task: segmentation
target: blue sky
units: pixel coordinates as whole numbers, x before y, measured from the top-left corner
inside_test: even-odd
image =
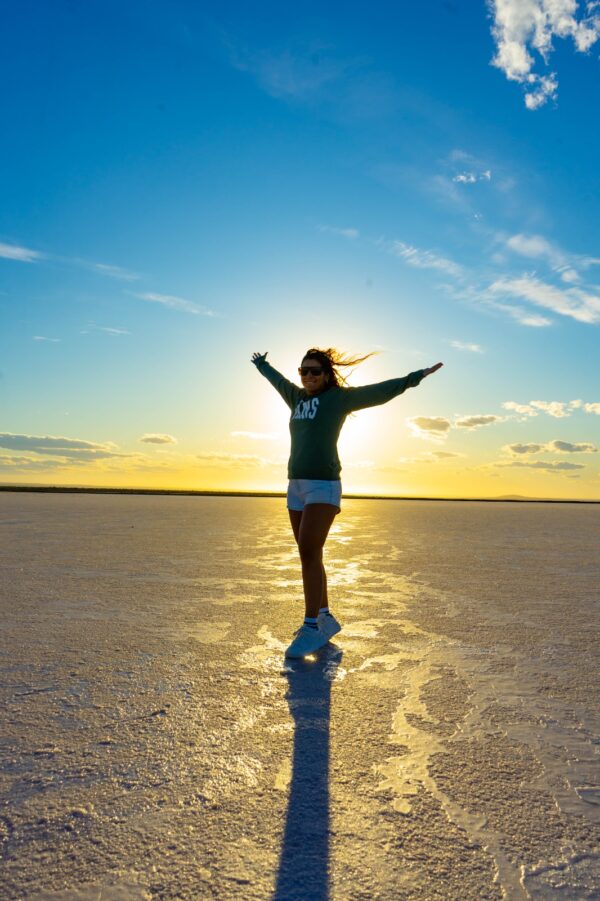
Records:
[[[600,391],[596,365],[600,316],[600,248],[598,238],[598,4],[531,0],[529,20],[523,3],[447,2],[424,4],[263,4],[167,2],[6,3],[2,15],[0,65],[3,71],[0,226],[1,402],[0,481],[198,487],[280,487],[285,480],[286,414],[248,363],[251,352],[268,350],[272,363],[292,379],[303,351],[314,344],[381,353],[354,373],[353,385],[388,378],[444,360],[444,369],[413,393],[347,424],[342,441],[345,485],[353,490],[426,493],[599,497]]]

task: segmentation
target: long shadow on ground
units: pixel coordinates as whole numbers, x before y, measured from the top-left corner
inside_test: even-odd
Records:
[[[286,820],[276,885],[272,901],[326,901],[329,897],[329,749],[331,685],[342,657],[342,650],[329,643],[311,659],[287,661],[285,674],[289,683],[286,697],[295,725],[292,771]]]

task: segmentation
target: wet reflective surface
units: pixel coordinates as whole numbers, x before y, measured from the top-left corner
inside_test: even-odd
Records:
[[[7,898],[311,898],[598,898],[600,880],[600,718],[597,691],[600,509],[596,506],[364,501],[345,501],[325,547],[331,603],[344,629],[324,649],[304,661],[286,661],[282,654],[303,614],[299,565],[283,499],[34,494],[0,495],[0,561],[2,608],[2,745],[0,832],[3,850],[2,895]]]

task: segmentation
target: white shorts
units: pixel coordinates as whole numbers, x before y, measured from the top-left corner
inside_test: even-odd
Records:
[[[287,508],[296,511],[302,511],[306,505],[317,503],[330,504],[337,508],[337,513],[340,513],[342,488],[340,480],[291,479],[288,484],[287,499]]]

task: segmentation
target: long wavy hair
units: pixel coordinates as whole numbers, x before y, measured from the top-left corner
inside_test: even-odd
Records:
[[[334,348],[323,349],[315,348],[311,348],[304,354],[303,361],[309,359],[317,361],[330,376],[326,390],[333,387],[347,386],[347,381],[345,377],[339,370],[342,367],[347,368],[356,366],[377,353],[375,351],[362,356],[350,356],[342,353]]]

